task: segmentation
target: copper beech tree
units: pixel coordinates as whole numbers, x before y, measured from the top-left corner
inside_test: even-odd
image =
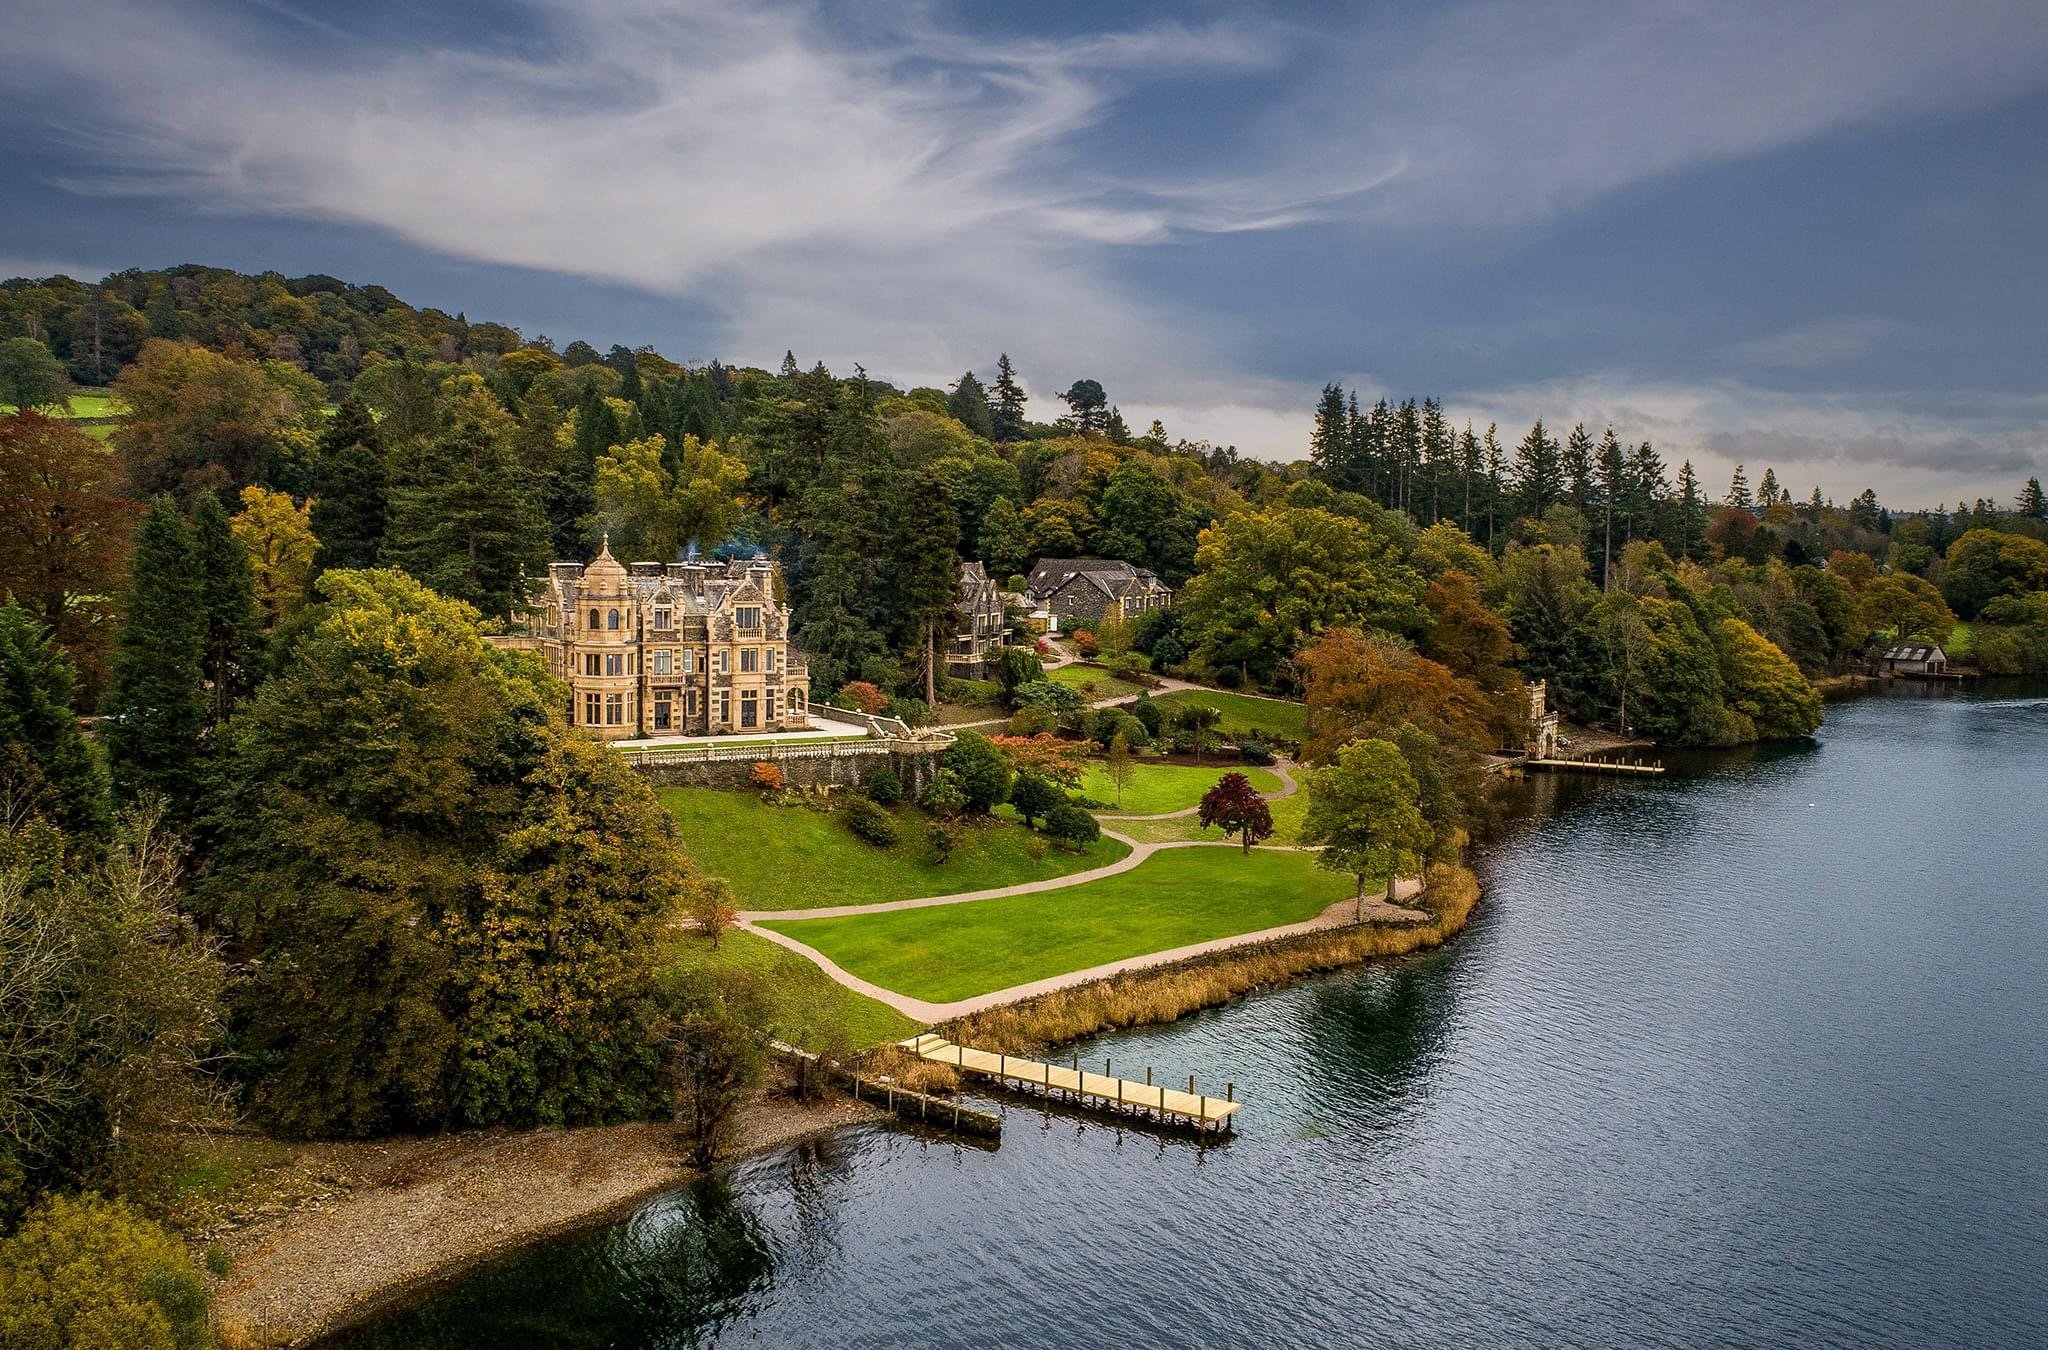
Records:
[[[1221,828],[1226,836],[1238,836],[1245,852],[1274,833],[1274,826],[1269,806],[1262,796],[1242,772],[1225,773],[1203,797],[1199,806],[1199,820],[1204,831],[1213,825]]]

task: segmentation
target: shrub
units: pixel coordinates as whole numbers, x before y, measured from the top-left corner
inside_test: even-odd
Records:
[[[114,1346],[175,1350],[211,1345],[205,1285],[182,1244],[126,1203],[87,1195],[76,1197],[55,1196],[31,1213],[14,1235],[0,1244],[0,1344],[23,1347]]]
[[[1047,813],[1045,824],[1046,833],[1073,851],[1079,852],[1100,838],[1100,825],[1088,811],[1070,802],[1063,802]]]
[[[1240,757],[1244,762],[1260,765],[1270,765],[1275,761],[1274,749],[1257,733],[1248,733],[1238,737],[1238,746]]]
[[[1180,639],[1169,634],[1160,639],[1151,654],[1153,667],[1159,669],[1169,669],[1178,668],[1187,660],[1188,654]]]
[[[944,700],[968,705],[985,706],[999,703],[1003,695],[1003,686],[997,680],[976,680],[951,678],[942,682],[939,693]]]
[[[1025,707],[1017,710],[1009,719],[1008,730],[1012,736],[1028,737],[1055,732],[1059,720],[1051,711],[1040,707]]]
[[[887,700],[883,711],[885,715],[899,719],[911,727],[920,727],[929,724],[931,716],[929,706],[921,699],[910,697],[892,697]]]
[[[1026,825],[1030,826],[1066,800],[1064,794],[1049,780],[1035,773],[1019,772],[1013,782],[1010,793],[1010,802],[1023,818]]]
[[[875,684],[862,680],[847,682],[835,696],[835,700],[840,706],[852,708],[871,714],[880,714],[887,708],[889,696]]]
[[[1235,689],[1243,683],[1243,675],[1239,667],[1232,665],[1224,665],[1215,671],[1215,685],[1225,689]]]
[[[865,792],[870,799],[884,807],[893,806],[901,800],[904,794],[904,787],[900,777],[891,767],[885,766],[878,769],[868,777],[864,786]]]
[[[955,743],[944,755],[945,767],[958,775],[967,810],[980,814],[987,812],[1008,799],[1011,771],[1000,749],[986,738],[971,732],[961,732]]]
[[[1015,702],[1019,708],[1041,708],[1063,721],[1079,716],[1083,709],[1083,699],[1077,690],[1051,680],[1039,680],[1020,686],[1015,693]]]
[[[765,792],[780,792],[784,785],[784,777],[781,768],[772,761],[763,760],[753,763],[750,774],[750,780],[755,787]]]
[[[857,837],[878,848],[888,848],[897,843],[900,836],[895,820],[887,810],[863,796],[849,796],[840,809],[840,817],[850,831]]]
[[[1014,594],[1020,594],[1024,592],[1028,584],[1028,579],[1024,574],[1016,573],[1011,575],[1006,579],[1005,589]]]
[[[1149,739],[1155,739],[1159,736],[1164,720],[1163,712],[1160,705],[1148,695],[1140,694],[1131,704],[1126,705],[1130,713],[1143,727]]]
[[[966,808],[968,798],[959,774],[952,769],[942,768],[934,776],[932,781],[919,796],[919,806],[937,817],[950,818]]]
[[[1113,672],[1124,675],[1143,674],[1150,672],[1151,663],[1148,657],[1143,653],[1132,651],[1109,659],[1105,662]]]
[[[926,860],[930,865],[939,866],[948,862],[956,846],[956,837],[953,829],[941,821],[935,820],[929,823],[926,832]]]

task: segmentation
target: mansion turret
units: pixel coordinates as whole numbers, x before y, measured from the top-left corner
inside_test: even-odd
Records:
[[[719,563],[701,561],[620,563],[609,553],[608,542],[590,565],[556,561],[521,619],[529,637],[516,643],[543,651],[551,671],[570,685],[572,722],[606,739],[760,732],[806,728],[809,690],[806,661],[789,642],[789,608],[777,597],[777,565],[764,557]]]

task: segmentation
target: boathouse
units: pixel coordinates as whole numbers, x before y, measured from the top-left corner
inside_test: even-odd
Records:
[[[1887,673],[1903,675],[1944,675],[1947,671],[1948,660],[1945,653],[1939,645],[1921,642],[1896,643],[1886,651],[1880,661],[1881,669]]]

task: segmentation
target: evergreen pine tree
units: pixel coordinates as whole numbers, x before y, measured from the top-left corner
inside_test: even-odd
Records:
[[[557,439],[561,424],[561,409],[547,383],[537,381],[529,390],[519,409],[519,428],[515,437],[515,455],[531,489],[544,494],[563,452]]]
[[[1697,475],[1689,459],[1682,463],[1678,479],[1678,514],[1679,558],[1686,559],[1693,557],[1695,542],[1703,533],[1704,504]]]
[[[1564,479],[1566,500],[1583,515],[1590,516],[1595,497],[1595,468],[1593,440],[1582,422],[1574,425],[1565,442],[1561,466]]]
[[[1127,445],[1131,440],[1129,428],[1117,406],[1111,405],[1103,427],[1106,438],[1114,444]]]
[[[1627,479],[1627,463],[1614,429],[1610,426],[1606,429],[1597,453],[1597,465],[1603,521],[1602,582],[1605,589],[1613,557],[1615,516],[1621,508]]]
[[[2048,520],[2048,496],[2044,496],[2041,480],[2037,476],[2029,478],[2016,503],[2019,514],[2026,518]]]
[[[1745,472],[1745,466],[1739,463],[1734,470],[1725,505],[1740,509],[1749,509],[1753,504],[1753,500]]]
[[[1487,545],[1490,550],[1500,552],[1496,541],[1497,515],[1504,501],[1506,477],[1506,463],[1504,451],[1498,439],[1496,424],[1490,423],[1483,444],[1485,467],[1485,495],[1487,515]]]
[[[1521,515],[1540,519],[1551,505],[1559,501],[1565,491],[1558,443],[1546,433],[1542,422],[1539,418],[1517,449],[1516,474],[1518,495],[1517,508]]]
[[[264,631],[255,596],[253,574],[248,551],[232,531],[229,516],[210,492],[196,499],[192,517],[192,553],[202,627],[202,674],[209,691],[207,722],[210,730],[224,725],[235,705],[251,696],[257,684]]]
[[[1627,488],[1625,522],[1628,540],[1656,535],[1659,509],[1669,493],[1665,464],[1650,442],[1640,442],[1630,455],[1626,478]]]
[[[1459,474],[1462,492],[1460,515],[1460,526],[1469,536],[1473,531],[1474,490],[1480,481],[1482,468],[1482,453],[1480,443],[1469,422],[1459,438],[1458,449]]]
[[[1424,400],[1422,407],[1422,427],[1425,491],[1429,523],[1434,524],[1441,519],[1443,512],[1443,494],[1446,480],[1456,453],[1455,439],[1436,399],[1432,397]]]
[[[39,814],[69,833],[97,834],[105,830],[109,818],[104,777],[71,707],[74,670],[33,617],[11,601],[0,603],[0,797],[12,821]]]
[[[590,533],[596,510],[594,482],[596,458],[621,440],[621,429],[616,416],[594,386],[587,386],[577,406],[571,445],[558,457],[542,498],[554,557],[574,560],[592,553]]]
[[[183,815],[197,808],[199,741],[207,716],[202,685],[203,617],[191,531],[173,498],[154,498],[138,525],[129,569],[133,580],[118,633],[101,725],[116,797],[129,804],[149,792],[161,793],[175,814]]]
[[[1767,467],[1759,486],[1757,503],[1766,507],[1778,505],[1780,497],[1780,487],[1773,467]]]
[[[1346,491],[1351,465],[1352,440],[1343,389],[1337,384],[1331,383],[1324,386],[1315,411],[1309,449],[1311,463],[1320,480],[1334,488]]]
[[[427,446],[410,481],[393,490],[391,520],[384,548],[386,561],[445,595],[465,600],[488,614],[505,615],[520,596],[522,575],[536,575],[545,566],[549,527],[509,445],[475,417],[462,417],[438,434]]]
[[[986,391],[973,370],[965,371],[955,384],[947,400],[949,410],[955,419],[977,435],[987,438],[992,436],[994,428],[993,416]]]
[[[374,567],[381,550],[388,514],[388,484],[383,445],[376,421],[367,406],[352,394],[344,400],[321,434],[315,469],[315,490],[310,523],[320,543],[319,564],[320,569]]]
[[[926,469],[908,478],[890,549],[890,582],[899,630],[897,647],[913,655],[914,668],[922,668],[926,703],[935,703],[941,633],[950,633],[958,604],[960,583],[958,515],[946,477]]]
[[[1025,427],[1024,409],[1028,397],[1016,377],[1008,355],[1004,353],[999,356],[998,375],[994,385],[991,411],[993,439],[999,442],[1013,442],[1023,438]]]

